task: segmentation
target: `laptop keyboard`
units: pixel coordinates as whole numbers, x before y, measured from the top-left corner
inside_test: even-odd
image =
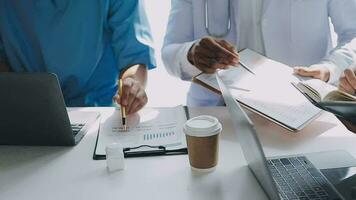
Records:
[[[281,199],[292,200],[335,200],[340,199],[336,193],[332,188],[320,171],[314,167],[312,163],[305,157],[293,157],[291,158],[285,158],[268,160],[268,166],[272,174],[274,180],[277,184]]]
[[[77,123],[79,124],[71,124],[73,135],[76,136],[84,126],[86,124],[81,124]]]

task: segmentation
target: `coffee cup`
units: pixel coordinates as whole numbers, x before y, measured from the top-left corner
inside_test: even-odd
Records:
[[[191,119],[186,122],[183,128],[186,138],[188,149],[188,153],[190,165],[193,171],[204,172],[209,172],[214,171],[216,167],[218,162],[219,144],[219,135],[222,130],[222,126],[218,119],[212,116],[202,115]]]

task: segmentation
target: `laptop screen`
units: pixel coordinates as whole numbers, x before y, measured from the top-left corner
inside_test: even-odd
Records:
[[[245,158],[247,162],[250,169],[253,173],[271,200],[272,199],[276,200],[280,199],[278,191],[274,181],[267,167],[267,162],[263,150],[256,133],[254,126],[252,122],[247,115],[242,109],[238,102],[235,100],[223,81],[219,76],[218,73],[216,77],[221,91],[226,105],[230,113],[232,119],[233,125],[235,130]]]

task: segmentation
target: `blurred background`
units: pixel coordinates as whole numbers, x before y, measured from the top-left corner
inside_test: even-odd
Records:
[[[173,106],[183,104],[185,104],[186,100],[186,94],[189,87],[189,82],[183,81],[179,79],[169,75],[162,63],[160,50],[162,46],[168,20],[169,13],[171,4],[170,5],[170,0],[145,0],[146,7],[146,11],[151,27],[153,37],[155,42],[156,52],[157,68],[149,71],[147,90],[149,101],[147,106],[152,107],[158,107]]]

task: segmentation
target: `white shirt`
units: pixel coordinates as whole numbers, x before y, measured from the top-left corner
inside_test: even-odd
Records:
[[[237,48],[241,50],[242,49],[249,48],[264,55],[265,54],[262,31],[261,24],[263,4],[263,0],[240,0],[238,6],[238,16],[240,19],[239,29],[240,27],[239,33],[240,33],[238,41],[239,41]],[[254,39],[247,39],[251,37]]]
[[[259,52],[270,58],[291,66],[325,66],[331,71],[330,83],[336,82],[342,71],[356,61],[356,0],[243,0],[232,0],[232,27],[230,33],[223,38],[236,45],[237,49],[249,48]],[[162,49],[162,58],[168,72],[173,75],[189,81],[193,77],[201,72],[187,60],[187,53],[194,42],[208,35],[205,26],[205,0],[172,0],[172,6],[164,45]],[[192,83],[188,96],[187,104],[191,106],[210,106],[218,104],[220,96],[196,84]],[[208,0],[214,11],[208,13],[211,20],[209,24],[212,32],[218,33],[226,29],[227,0]],[[337,47],[332,47],[329,18],[333,24],[338,37]]]

